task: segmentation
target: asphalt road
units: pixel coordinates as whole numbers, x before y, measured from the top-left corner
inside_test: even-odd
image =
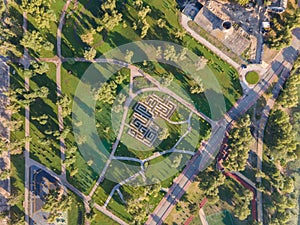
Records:
[[[256,85],[244,95],[242,97],[238,102],[225,116],[225,117],[218,122],[218,127],[213,132],[207,144],[203,150],[201,150],[201,154],[195,156],[190,163],[178,178],[158,206],[150,216],[146,223],[148,225],[159,225],[163,222],[187,189],[196,174],[207,167],[215,157],[223,140],[225,131],[230,128],[232,123],[244,114],[249,109],[254,105],[259,98],[267,89],[276,77],[280,76],[283,72],[290,69],[284,65],[292,64],[298,55],[298,51],[300,44],[300,33],[298,29],[296,34],[294,33],[293,45],[282,50],[277,56],[271,64],[269,68],[263,76],[260,82]]]

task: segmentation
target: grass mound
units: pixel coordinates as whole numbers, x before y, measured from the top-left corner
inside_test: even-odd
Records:
[[[258,83],[259,79],[259,77],[258,73],[254,71],[251,71],[247,73],[245,78],[246,78],[247,83],[250,84],[254,84]]]

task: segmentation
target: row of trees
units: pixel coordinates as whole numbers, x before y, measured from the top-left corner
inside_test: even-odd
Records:
[[[186,59],[187,51],[187,50],[188,49],[184,48],[179,52],[177,52],[174,45],[167,45],[163,50],[161,46],[159,46],[157,47],[156,52],[156,57],[159,59],[163,59],[167,61],[172,61],[176,62],[181,61],[185,59]]]
[[[284,108],[289,108],[296,107],[299,103],[299,93],[298,89],[300,82],[300,73],[299,68],[296,67],[293,74],[290,76],[285,84],[281,93],[278,99],[278,104],[279,104]]]
[[[297,112],[293,114],[293,118],[289,115],[289,111],[294,111],[299,105],[298,93],[299,81],[299,58],[295,63],[293,71],[279,96],[277,104],[274,110],[271,111],[265,132],[265,143],[267,147],[266,151],[265,151],[269,158],[265,163],[262,171],[257,171],[256,176],[261,177],[265,185],[260,189],[272,202],[265,207],[269,215],[269,219],[268,224],[276,225],[283,224],[290,224],[292,210],[296,208],[298,198],[295,194],[295,178],[286,174],[285,169],[289,162],[295,161],[300,155],[300,147],[296,137],[299,130],[299,117]],[[285,110],[286,108],[290,110]]]
[[[230,131],[228,143],[229,149],[228,148],[229,153],[229,157],[224,161],[223,166],[229,170],[232,171],[242,171],[244,170],[247,163],[248,155],[252,138],[250,130],[250,125],[251,123],[249,115],[244,116],[246,117],[240,119],[236,124],[236,127],[234,128]]]
[[[5,94],[10,101],[10,105],[6,109],[7,113],[9,113],[13,119],[9,120],[2,118],[2,126],[7,129],[13,132],[20,130],[24,124],[24,121],[19,117],[14,117],[15,114],[19,113],[22,107],[29,104],[33,102],[38,98],[44,98],[48,96],[49,91],[47,87],[39,87],[41,88],[36,88],[28,92],[23,89],[19,88],[15,89],[16,90],[11,89],[7,92]],[[22,153],[22,147],[26,141],[30,140],[30,137],[26,137],[22,140],[10,138],[12,139],[8,140],[5,138],[1,138],[0,143],[0,153],[4,151],[8,151],[9,150],[11,154],[18,154]],[[40,117],[36,118],[32,118],[40,123],[44,125],[47,119],[45,114]]]
[[[287,162],[297,159],[296,152],[297,147],[296,134],[290,122],[290,118],[288,114],[280,109],[274,109],[270,114],[265,133],[264,137],[264,141],[268,148],[267,153],[277,162],[281,162],[279,163],[285,166]]]

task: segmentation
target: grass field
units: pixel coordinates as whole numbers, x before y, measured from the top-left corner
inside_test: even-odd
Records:
[[[24,209],[23,205],[24,197],[23,193],[24,193],[25,169],[25,161],[24,157],[21,153],[20,155],[11,155],[11,171],[10,175],[11,185],[11,194],[14,196],[19,196],[17,200],[15,205],[10,208],[12,222],[18,221],[18,218],[24,217]],[[24,78],[20,68],[17,64],[10,63],[10,73],[15,75],[10,76],[10,85],[12,89],[22,88],[24,84]],[[25,133],[22,126],[19,130],[10,133],[11,142],[18,142],[22,143],[25,136]],[[11,120],[14,121],[25,121],[24,114],[25,114],[23,106],[19,112],[12,115]],[[20,145],[22,151],[24,147],[24,144]]]
[[[56,70],[54,64],[49,64],[50,70],[45,74],[41,75],[37,75],[31,78],[30,85],[31,90],[45,86],[49,89],[49,94],[47,98],[37,98],[30,106],[30,132],[32,139],[30,143],[31,145],[30,153],[32,158],[47,166],[55,172],[60,173],[61,168],[59,140],[54,136],[54,132],[58,130],[58,121],[56,99],[57,101],[56,88]],[[37,121],[33,119],[36,117],[42,116],[44,114],[48,115],[47,123],[44,125],[42,125]],[[42,142],[46,143],[48,144],[43,144]]]
[[[255,84],[259,81],[259,77],[258,73],[254,71],[251,71],[247,73],[245,79],[246,77],[246,81],[250,84]]]
[[[78,150],[76,153],[76,160],[74,166],[76,168],[78,168],[78,173],[71,177],[70,176],[70,168],[67,168],[68,178],[69,182],[82,191],[86,194],[90,191],[98,176],[98,171],[94,171],[87,163],[85,159],[84,159]],[[67,95],[73,100],[77,85],[80,79],[86,70],[90,65],[90,63],[77,63],[73,64],[63,63],[61,74],[62,84],[62,93]],[[70,132],[65,140],[67,148],[74,146],[77,146],[73,133],[74,132]],[[69,117],[64,118],[64,125],[72,129],[72,120],[71,116],[67,116]]]
[[[113,220],[101,212],[100,212],[96,210],[96,212],[95,210],[96,214],[95,218],[92,222],[91,225],[99,225],[100,222],[101,224],[102,225],[116,225],[117,223]]]
[[[84,205],[80,198],[73,193],[71,193],[72,203],[70,208],[68,212],[68,225],[82,225],[84,224],[85,216],[85,212]]]
[[[11,183],[11,191],[12,195],[17,196],[21,196],[19,197],[18,197],[17,204],[11,207],[10,209],[11,217],[12,221],[15,221],[24,216],[24,209],[23,205],[24,197],[23,193],[24,193],[25,172],[25,160],[23,156],[24,155],[11,155],[11,177],[10,175]]]
[[[234,225],[231,214],[228,211],[224,210],[218,213],[207,216],[207,220],[208,224],[213,225]]]

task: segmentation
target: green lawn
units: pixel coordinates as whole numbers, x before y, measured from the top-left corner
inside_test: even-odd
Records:
[[[12,221],[16,221],[19,218],[23,217],[24,215],[23,201],[24,201],[24,194],[25,165],[25,161],[24,157],[21,153],[20,155],[11,155],[11,191],[13,195],[20,195],[19,199],[17,200],[17,204],[11,207],[11,212],[10,210]],[[24,84],[24,79],[20,67],[15,64],[11,63],[10,65],[10,71],[13,76],[10,76],[10,84],[12,89],[22,88]],[[19,142],[23,141],[25,136],[24,125],[18,130],[10,133],[11,141]],[[12,115],[11,119],[15,121],[19,120],[21,121],[25,121],[24,114],[24,110],[23,106],[19,112]],[[24,146],[22,143],[21,150],[23,150]]]
[[[117,183],[114,182],[110,180],[104,179],[104,181],[100,184],[95,193],[93,196],[94,201],[100,205],[103,205],[107,199],[107,198],[110,193],[112,189]]]
[[[73,193],[71,193],[72,203],[70,208],[68,212],[68,225],[83,225],[84,223],[85,216],[85,212],[84,205],[81,199]]]
[[[54,132],[58,130],[58,121],[56,99],[57,99],[56,90],[56,68],[54,64],[49,64],[50,70],[45,74],[41,75],[37,75],[31,78],[30,85],[31,90],[44,86],[49,89],[49,94],[47,98],[37,98],[34,102],[30,104],[30,134],[32,138],[30,148],[30,156],[34,159],[48,167],[58,174],[61,170],[60,153],[59,140],[54,136]],[[41,116],[45,113],[48,117],[47,123],[45,125],[41,125],[38,121],[32,119]]]
[[[224,210],[218,213],[207,216],[207,220],[208,224],[213,225],[234,225],[231,214],[228,211]]]
[[[24,195],[25,169],[25,160],[23,156],[24,155],[11,155],[11,177],[10,175],[11,183],[11,191],[12,195],[18,195],[20,196],[17,201],[17,204],[11,207],[10,209],[11,217],[12,221],[14,221],[24,216],[24,206],[23,208]]]
[[[94,220],[92,221],[91,225],[100,225],[98,224],[105,225],[116,225],[117,223],[113,220],[101,212],[96,210],[96,215]]]
[[[70,176],[70,168],[67,168],[68,179],[70,183],[86,194],[90,191],[98,176],[99,171],[94,171],[87,163],[85,159],[84,159],[78,150],[76,153],[76,161],[73,168],[78,168],[78,173],[71,177]],[[73,64],[63,63],[62,68],[61,75],[62,93],[67,95],[73,100],[77,85],[81,77],[84,73],[86,69],[90,66],[90,63],[77,63]],[[70,132],[65,141],[67,148],[74,146],[77,146],[73,133],[74,132]],[[71,116],[67,116],[69,117],[64,118],[64,125],[70,127],[72,131],[72,120]]]
[[[246,81],[250,84],[254,84],[258,83],[259,79],[259,75],[258,73],[254,71],[251,71],[247,73],[245,79],[246,77]]]

